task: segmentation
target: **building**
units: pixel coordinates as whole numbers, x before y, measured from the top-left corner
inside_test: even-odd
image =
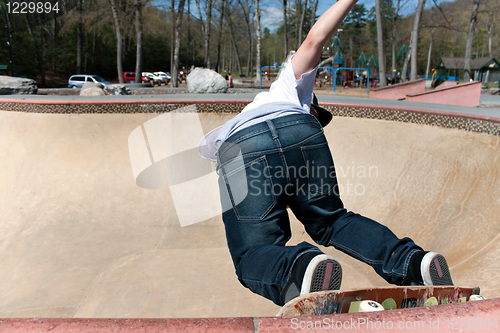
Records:
[[[486,83],[492,83],[497,82],[498,84],[500,73],[500,64],[494,57],[482,57],[471,60],[471,76],[474,80]],[[441,77],[445,76],[445,79],[457,80],[463,73],[465,65],[465,58],[441,57],[436,67],[437,75]]]

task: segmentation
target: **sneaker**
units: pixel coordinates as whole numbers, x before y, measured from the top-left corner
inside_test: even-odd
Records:
[[[341,265],[329,255],[313,253],[310,253],[300,256],[293,268],[292,273],[287,284],[283,290],[281,297],[284,304],[294,298],[308,293],[326,290],[338,290],[341,284],[342,274]]]
[[[423,283],[425,285],[453,285],[451,277],[447,263],[443,255],[433,252],[429,252],[424,255],[421,261],[420,267]]]

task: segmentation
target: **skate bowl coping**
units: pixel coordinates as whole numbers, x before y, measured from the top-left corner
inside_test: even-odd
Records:
[[[386,332],[400,332],[401,330],[413,332],[456,332],[459,327],[470,327],[475,328],[481,326],[481,332],[498,332],[498,324],[496,320],[500,317],[500,299],[454,304],[448,304],[437,307],[412,308],[399,311],[395,310],[378,312],[314,316],[288,317],[246,317],[224,318],[195,318],[138,319],[68,318],[24,319],[18,318],[0,319],[0,324],[3,330],[10,332],[21,332],[25,333],[50,331],[55,333],[72,332],[100,332],[104,333],[121,332],[163,332],[167,333],[186,332],[220,333],[291,332],[312,332],[325,333],[334,330],[354,330],[358,332],[372,332],[377,329]],[[473,318],[474,323],[463,320],[459,318]],[[462,316],[457,318],[458,312]]]
[[[0,320],[2,328],[42,330],[48,327],[61,331],[83,327],[107,330],[128,327],[179,330],[181,326],[224,332],[223,325],[241,325],[241,332],[258,327],[280,327],[281,331],[290,331],[290,320],[273,318],[279,307],[245,289],[237,281],[227,248],[220,214],[187,226],[180,226],[174,185],[154,190],[137,187],[132,170],[128,136],[139,127],[145,135],[150,133],[146,124],[164,115],[171,131],[189,116],[198,115],[201,132],[206,133],[235,116],[250,101],[244,100],[128,100],[118,99],[71,101],[30,100],[27,96],[22,99],[0,98],[0,153],[4,158],[0,172],[3,235],[0,241],[0,264],[6,273],[0,286],[0,318],[15,318]],[[481,287],[481,294],[488,298],[499,296],[500,249],[498,216],[500,179],[500,118],[380,105],[363,105],[343,103],[322,103],[335,117],[325,130],[335,161],[342,199],[348,209],[370,217],[388,226],[400,237],[409,236],[424,248],[443,253],[447,259],[456,286]],[[342,263],[344,275],[342,289],[388,285],[367,266],[332,248],[321,248]],[[430,309],[412,309],[390,314],[407,318],[418,313],[427,318],[443,318],[457,309],[464,314],[490,314],[498,318],[498,301],[493,300],[455,305]],[[291,215],[293,236],[289,244],[311,241],[300,223]],[[204,204],[191,201],[192,211]],[[172,136],[173,143],[178,143],[180,137]],[[155,320],[139,318],[168,318]]]

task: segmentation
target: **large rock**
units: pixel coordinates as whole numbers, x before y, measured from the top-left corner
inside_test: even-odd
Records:
[[[6,76],[0,76],[0,95],[26,94],[37,94],[38,89],[35,80],[25,78]]]
[[[111,85],[106,85],[104,88],[105,92],[112,95],[130,95],[131,93],[130,89],[128,88],[123,84],[109,84]]]
[[[209,69],[199,68],[195,68],[187,77],[187,82],[188,92],[193,93],[223,93],[227,92],[228,88],[228,83],[221,75],[214,71]]]
[[[101,83],[86,82],[82,87],[80,92],[80,96],[102,96],[106,95],[105,90],[104,92],[104,87]]]

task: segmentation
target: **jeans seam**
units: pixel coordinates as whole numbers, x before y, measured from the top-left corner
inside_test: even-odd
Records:
[[[328,143],[326,142],[321,143],[312,145],[304,146],[306,147],[301,147],[302,150],[318,149],[321,148],[328,147]]]
[[[227,141],[226,142],[230,143],[227,148],[217,153],[221,156],[226,152],[233,146],[245,140],[262,134],[271,130],[268,127],[267,129],[260,131],[252,132],[244,136],[240,137],[234,141],[231,142]]]
[[[322,131],[317,133],[298,143],[289,146],[283,147],[279,147],[262,151],[250,153],[246,153],[241,155],[241,159],[250,157],[254,156],[267,155],[277,153],[285,153],[290,150],[296,149],[299,146],[303,145],[309,141],[313,140],[322,135],[323,133]],[[224,162],[222,161],[224,152],[228,150],[228,149],[222,152],[218,152],[219,160],[218,170],[219,170],[230,162],[234,161],[234,159]]]
[[[305,124],[312,124],[316,125],[317,123],[313,120],[305,120],[303,121],[292,121],[281,124],[275,126],[276,129],[281,129],[286,127],[298,125]]]
[[[408,269],[411,257],[417,252],[420,251],[416,249],[411,251],[410,252],[407,256],[403,265],[403,277],[407,277],[408,273]]]
[[[356,252],[342,245],[336,243],[330,240],[329,244],[344,251],[348,254],[368,264],[382,264],[385,262],[382,260],[371,260]]]
[[[304,161],[308,161],[309,160],[306,155],[307,153],[305,152],[315,149],[327,148],[329,147],[327,142],[324,142],[324,143],[312,145],[310,146],[300,147],[301,153],[304,160]],[[338,188],[338,184],[327,184],[333,186],[329,186],[329,190],[327,191],[316,190],[312,190],[310,185],[308,190],[308,191],[310,195],[320,195],[327,196],[331,195],[333,191],[337,188]],[[309,185],[313,184],[314,183],[312,178],[310,174],[308,172],[307,179]],[[333,166],[333,170],[335,171],[335,169]],[[326,178],[330,179],[332,178],[328,177]]]
[[[217,171],[223,168],[229,164],[230,163],[238,160],[242,160],[254,157],[260,157],[258,158],[253,160],[244,165],[247,165],[256,161],[272,154],[278,153],[281,151],[278,149],[271,149],[273,150],[259,151],[261,152],[252,153],[248,153],[240,156],[240,157],[232,159],[229,160],[224,162],[220,161]]]
[[[283,149],[285,152],[289,150],[291,150],[304,145],[308,142],[317,138],[324,134],[322,130],[317,133],[310,136],[300,142],[297,143],[286,147],[286,148]]]
[[[267,159],[265,156],[262,156],[249,162],[239,167],[234,170],[232,170],[229,172],[224,172],[224,179],[227,180],[227,178],[241,171],[246,169],[254,164],[256,164]],[[226,164],[221,167],[228,165]],[[233,162],[234,160],[230,161]],[[243,159],[244,158],[240,159],[243,160]]]
[[[219,156],[223,156],[222,155],[229,150],[232,145],[236,145],[241,142],[245,140],[249,139],[255,136],[260,135],[266,132],[271,131],[269,127],[265,129],[264,130],[252,132],[248,134],[238,138],[236,140],[229,142],[232,144],[224,150],[218,152]],[[283,124],[274,128],[278,129],[281,129],[285,127],[301,124],[314,123],[313,121],[308,120],[306,121],[296,121]],[[322,128],[320,126],[320,131],[316,134],[315,134],[296,144],[294,145],[299,145],[304,143],[317,137],[319,134],[324,132]]]

